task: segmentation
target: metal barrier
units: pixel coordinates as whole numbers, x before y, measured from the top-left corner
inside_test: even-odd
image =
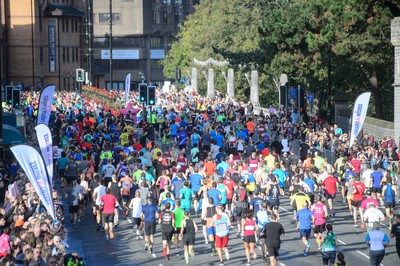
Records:
[[[326,160],[327,158],[328,163],[332,165],[336,162],[336,156],[335,152],[327,149],[322,149],[321,152],[321,157],[325,158]]]

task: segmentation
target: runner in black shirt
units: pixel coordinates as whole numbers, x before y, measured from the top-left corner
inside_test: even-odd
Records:
[[[276,222],[277,218],[275,214],[271,212],[270,217],[270,222],[268,223],[264,226],[266,237],[266,245],[270,258],[270,265],[272,266],[276,266],[277,264],[277,257],[279,256],[279,252],[281,240],[281,236],[284,236],[285,233],[283,227],[280,223]]]

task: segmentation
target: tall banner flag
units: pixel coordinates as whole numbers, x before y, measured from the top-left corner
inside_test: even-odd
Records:
[[[29,145],[21,144],[22,145],[17,145],[10,148],[19,163],[33,186],[39,197],[42,203],[54,220],[56,219],[52,197],[52,192],[50,188],[49,181],[47,175],[46,169],[42,158],[38,151]]]
[[[367,92],[358,96],[358,97],[355,102],[353,110],[352,121],[350,136],[350,139],[349,148],[351,147],[354,141],[357,137],[361,130],[365,119],[368,108],[371,92]]]
[[[127,105],[129,96],[130,89],[131,79],[131,73],[130,73],[128,74],[127,75],[125,81],[125,106]]]
[[[38,111],[38,117],[37,124],[43,124],[48,125],[49,120],[52,108],[52,104],[54,96],[55,89],[55,85],[49,85],[44,88],[41,92],[40,97]]]
[[[52,136],[49,127],[44,124],[40,124],[35,127],[35,128],[39,145],[41,152],[43,158],[45,163],[48,175],[50,186],[50,188],[53,188],[53,157],[52,140]]]

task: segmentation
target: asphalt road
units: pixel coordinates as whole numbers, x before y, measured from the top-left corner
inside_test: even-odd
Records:
[[[87,266],[102,265],[130,266],[139,265],[185,265],[182,251],[180,256],[175,256],[174,248],[171,249],[171,259],[167,262],[161,255],[162,249],[160,229],[158,225],[155,240],[154,254],[150,255],[144,251],[144,240],[137,240],[133,236],[132,226],[129,219],[121,218],[119,226],[115,229],[116,237],[112,240],[106,240],[104,233],[96,232],[96,227],[89,209],[86,210],[85,217],[78,225],[77,230],[68,225],[68,241],[70,245],[69,252],[77,251],[84,258]],[[352,220],[345,206],[338,199],[336,203],[336,217],[330,220],[334,227],[334,231],[340,241],[339,251],[344,253],[346,261],[350,266],[357,265],[369,265],[368,247],[364,242],[366,231],[353,227]],[[299,233],[296,229],[290,207],[287,198],[282,201],[280,213],[280,220],[286,232],[281,248],[279,262],[283,266],[297,265],[295,266],[322,265],[321,251],[317,249],[314,236],[311,240],[311,251],[307,257],[303,257],[303,245],[299,237]],[[204,239],[199,226],[199,231],[196,236],[195,255],[192,259],[190,265],[218,265],[218,257],[211,256],[209,245],[204,245]],[[231,257],[230,261],[225,262],[225,265],[242,265],[246,263],[244,247],[241,240],[236,237],[236,228],[232,228],[230,236],[229,245],[228,245]],[[393,238],[386,250],[386,255],[381,265],[389,266],[400,265],[400,260],[397,255]],[[257,249],[258,258],[251,265],[265,265],[261,258],[261,251]],[[389,235],[388,227],[381,228]],[[199,225],[199,219],[195,219]]]

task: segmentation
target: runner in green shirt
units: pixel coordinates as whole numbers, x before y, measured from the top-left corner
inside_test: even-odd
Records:
[[[184,216],[185,211],[182,209],[181,208],[181,201],[178,199],[176,199],[176,207],[174,211],[173,211],[175,218],[175,223],[174,240],[176,255],[179,256],[179,252],[178,247],[179,249],[181,239],[179,239],[179,235],[181,230],[181,224],[184,219],[185,219],[185,214]]]

